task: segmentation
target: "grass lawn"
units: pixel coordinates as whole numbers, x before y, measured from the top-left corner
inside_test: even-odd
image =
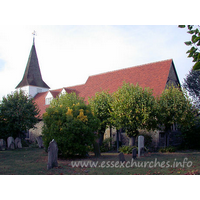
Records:
[[[13,150],[0,151],[0,175],[47,175],[53,174],[58,175],[78,175],[76,174],[83,175],[116,175],[120,174],[127,175],[132,175],[136,174],[145,175],[154,175],[152,174],[161,175],[169,175],[192,174],[200,174],[200,151],[184,151],[172,153],[147,153],[144,157],[138,158],[131,163],[131,155],[125,155],[126,162],[123,164],[118,163],[118,153],[102,153],[102,156],[99,158],[95,158],[93,153],[88,158],[80,159],[58,159],[58,167],[48,170],[47,169],[48,155],[43,149],[26,147],[28,148]],[[78,161],[85,161],[85,165],[89,162],[93,163],[103,167],[92,167],[88,165],[87,167],[72,167],[71,161],[76,161],[78,165]],[[186,161],[183,168],[183,163],[184,159]]]

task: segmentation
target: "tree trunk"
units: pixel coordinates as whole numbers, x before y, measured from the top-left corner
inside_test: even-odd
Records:
[[[99,137],[98,142],[100,146],[102,145],[103,141],[104,134],[99,133]]]
[[[116,137],[117,141],[117,151],[118,153],[119,145],[119,130],[117,130],[117,139]]]
[[[95,157],[100,157],[101,155],[99,143],[95,141],[93,145],[94,149]]]
[[[130,136],[129,139],[129,146],[135,146],[135,138],[137,137],[133,136]]]
[[[171,130],[171,128],[167,128],[169,129],[166,129],[165,136],[165,147],[168,147],[169,145],[169,137]]]
[[[112,146],[112,126],[110,126],[110,149]]]
[[[167,132],[166,135],[166,147],[170,146],[169,145],[169,132]]]

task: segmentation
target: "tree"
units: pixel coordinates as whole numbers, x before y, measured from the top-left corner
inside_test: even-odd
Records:
[[[75,156],[76,155],[85,156],[88,151],[90,146],[93,145],[95,138],[94,132],[97,130],[99,123],[98,119],[94,116],[89,106],[84,103],[83,99],[79,97],[74,93],[63,95],[59,98],[55,99],[51,102],[50,106],[43,115],[44,125],[42,133],[45,148],[47,149],[50,141],[54,139],[57,143],[59,151],[59,155],[63,157]]]
[[[23,134],[25,132],[31,128],[33,128],[36,123],[38,122],[38,118],[39,112],[37,105],[34,102],[32,98],[30,98],[26,95],[20,89],[19,93],[18,90],[11,94],[7,95],[7,97],[3,97],[2,103],[0,107],[0,119],[4,129],[4,133],[1,132],[2,138],[3,136],[6,140],[6,137],[10,136],[15,137],[21,137]]]
[[[89,99],[89,104],[91,107],[92,111],[93,111],[95,116],[100,120],[100,125],[98,131],[98,132],[100,136],[100,146],[102,143],[104,134],[107,127],[107,126],[111,126],[111,107],[112,97],[109,93],[108,91],[103,91],[101,92],[97,92],[94,97],[90,98]]]
[[[123,128],[124,128],[127,134],[130,138],[130,143],[128,144],[132,146],[135,145],[135,139],[136,137],[139,133],[138,129],[148,129],[148,130],[156,128],[156,102],[154,97],[152,94],[152,90],[148,88],[144,88],[144,89],[138,85],[128,84],[130,83],[124,83],[122,87],[118,88],[118,90],[113,94],[112,111],[113,111],[111,114],[116,126],[118,129]]]
[[[188,28],[188,32],[187,33],[191,34],[191,41],[187,41],[184,43],[188,46],[192,46],[191,47],[186,53],[190,54],[188,56],[188,57],[192,57],[193,58],[193,62],[195,63],[193,67],[193,70],[199,70],[200,68],[200,47],[199,49],[200,43],[200,32],[199,28],[200,26],[188,25],[187,28]],[[179,25],[179,28],[184,28],[187,26],[183,25]]]
[[[178,124],[179,126],[186,127],[191,127],[193,123],[194,117],[194,110],[190,100],[187,95],[185,91],[181,91],[180,88],[176,88],[173,86],[169,86],[168,88],[164,90],[158,100],[158,120],[159,124],[164,125],[164,127],[166,135],[166,146],[170,145],[169,144],[169,133],[171,132],[171,128],[173,124]]]
[[[182,83],[183,88],[187,89],[186,90],[192,98],[194,103],[197,108],[200,108],[200,71],[197,71],[191,70],[184,80],[183,85]]]

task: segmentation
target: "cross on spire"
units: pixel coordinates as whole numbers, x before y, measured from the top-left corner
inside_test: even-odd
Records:
[[[33,36],[33,44],[35,44],[35,40],[36,32],[35,29],[32,34]]]

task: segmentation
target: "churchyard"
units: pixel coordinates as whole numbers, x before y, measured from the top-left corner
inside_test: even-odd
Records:
[[[57,166],[47,170],[48,158],[48,153],[42,149],[35,146],[25,147],[18,149],[12,150],[0,151],[0,175],[69,175],[173,175],[196,174],[200,174],[200,151],[191,150],[183,151],[179,151],[172,153],[161,153],[157,152],[151,153],[146,153],[140,157],[132,161],[132,154],[124,154],[125,162],[120,164],[119,159],[119,153],[113,152],[101,153],[101,156],[97,158],[95,157],[94,153],[90,152],[89,157],[85,158],[81,158],[65,159],[58,158],[57,162],[58,164]],[[82,166],[81,168],[80,164],[88,164],[88,166]],[[72,164],[80,165],[76,167],[72,167]],[[94,167],[94,164],[97,164],[97,167]]]

